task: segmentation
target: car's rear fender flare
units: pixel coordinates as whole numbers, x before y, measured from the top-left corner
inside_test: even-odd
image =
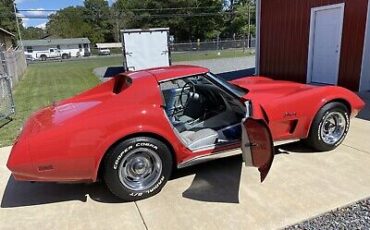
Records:
[[[111,144],[106,144],[107,147],[104,148],[104,150],[101,150],[102,154],[99,155],[96,160],[95,172],[94,174],[93,181],[96,181],[99,177],[103,163],[104,158],[110,150],[116,146],[116,145],[125,140],[136,137],[151,137],[156,139],[164,143],[169,148],[172,155],[173,162],[172,162],[174,167],[176,166],[177,162],[177,156],[176,152],[178,151],[176,147],[172,144],[170,143],[174,143],[169,141],[171,138],[160,132],[156,131],[152,129],[146,129],[144,130],[133,130],[130,132],[126,132],[123,134],[117,136],[114,140],[109,142]]]

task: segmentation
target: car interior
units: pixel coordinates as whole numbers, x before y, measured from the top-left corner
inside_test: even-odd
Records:
[[[241,121],[245,114],[245,107],[237,98],[224,90],[210,81],[206,74],[167,81],[160,84],[161,91],[164,98],[166,114],[174,128],[175,132],[181,140],[189,149],[194,150],[213,147],[217,145],[229,144],[235,142],[240,141],[241,137]]]

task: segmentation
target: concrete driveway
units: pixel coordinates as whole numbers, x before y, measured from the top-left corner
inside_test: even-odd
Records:
[[[92,185],[17,182],[13,180],[5,166],[10,148],[0,149],[0,229],[150,229],[272,229],[281,228],[370,196],[370,143],[369,138],[370,122],[364,119],[354,119],[347,140],[335,151],[323,153],[315,153],[299,144],[291,144],[280,147],[269,175],[263,184],[260,184],[257,170],[242,166],[240,157],[224,159],[182,170],[176,172],[173,179],[164,187],[161,193],[152,198],[134,203],[122,203],[110,194],[102,184],[90,184]]]

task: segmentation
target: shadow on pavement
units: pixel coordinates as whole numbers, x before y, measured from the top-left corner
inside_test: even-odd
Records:
[[[308,154],[312,154],[316,152],[315,150],[307,146],[302,142],[295,142],[293,143],[287,144],[275,147],[275,155],[282,154],[289,154],[290,152]]]
[[[196,174],[191,184],[187,190],[183,192],[182,196],[185,198],[201,201],[231,203],[239,203],[239,190],[242,165],[242,156],[235,156],[206,163],[189,168],[188,169],[178,170],[174,175],[179,174],[182,176]]]
[[[242,167],[243,165],[241,155],[237,156],[221,159],[192,167],[187,169],[179,170],[175,174],[174,180],[175,179],[183,176],[196,174],[191,184],[187,190],[183,192],[182,196],[185,198],[201,201],[231,203],[239,203],[239,191]],[[275,155],[284,154],[288,154],[291,152],[308,154],[311,153],[315,153],[315,151],[298,142],[275,147]]]
[[[175,171],[170,179],[173,180],[190,175],[196,175],[189,187],[182,195],[185,198],[200,201],[230,203],[239,203],[239,193],[241,173],[243,165],[241,155],[230,157],[205,163],[195,166]],[[19,182],[11,176],[8,181],[1,203],[1,208],[8,208],[37,205],[75,200],[76,201],[86,202],[89,196],[94,201],[106,203],[123,203],[123,201],[111,194],[107,187],[101,182],[90,184],[72,184]],[[300,143],[294,143],[281,146],[275,148],[275,154],[289,154],[289,152],[302,153],[315,153],[312,149],[307,148]]]
[[[75,200],[76,201],[86,202],[88,197],[96,201],[107,203],[116,203],[123,202],[111,194],[103,183],[83,184],[70,184],[48,183],[44,183],[40,182],[36,183],[16,181],[12,176],[10,176],[1,203],[1,208],[8,208],[37,205]]]

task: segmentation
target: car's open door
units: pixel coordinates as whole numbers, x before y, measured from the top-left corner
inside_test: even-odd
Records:
[[[270,130],[266,123],[262,120],[258,120],[251,118],[245,118],[242,122],[242,144],[241,146],[242,150],[243,160],[247,166],[257,167],[260,173],[261,179],[261,183],[265,179],[271,167],[273,161],[274,155],[274,149],[273,142]]]

